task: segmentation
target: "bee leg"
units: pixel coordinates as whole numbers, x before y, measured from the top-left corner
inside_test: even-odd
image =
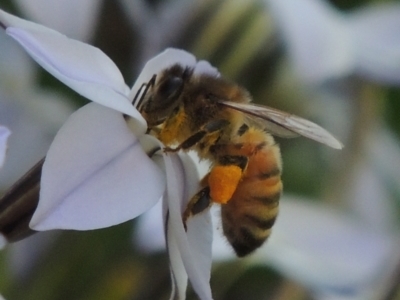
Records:
[[[207,186],[199,191],[198,193],[194,195],[188,203],[186,208],[182,216],[183,223],[185,230],[186,232],[187,230],[187,226],[186,224],[189,217],[193,216],[202,212],[208,208],[212,205],[212,202],[210,196],[210,188]]]
[[[247,156],[235,155],[224,155],[219,158],[219,161],[220,165],[226,166],[229,165],[235,165],[241,168],[243,172],[247,167],[248,162],[248,158]]]
[[[230,124],[229,121],[222,119],[218,120],[215,120],[208,123],[200,130],[195,133],[189,137],[179,145],[178,146],[174,148],[166,147],[164,149],[165,152],[176,152],[182,149],[184,150],[192,147],[199,143],[202,140],[208,135],[210,134],[214,134],[220,131],[225,127]]]
[[[164,148],[164,152],[177,152],[182,149],[187,149],[193,146],[202,140],[207,133],[207,132],[203,130],[197,132],[191,136],[182,143],[176,147],[175,148],[167,147]]]
[[[243,173],[247,166],[248,161],[248,157],[244,156],[240,156],[224,155],[219,160],[219,165],[215,166],[206,177],[202,180],[202,184],[209,184],[202,189],[195,195],[192,198],[188,203],[186,208],[182,216],[182,218],[185,230],[187,230],[186,224],[188,219],[193,216],[202,212],[212,205],[215,202],[221,204],[225,204],[231,199],[234,192],[242,177]]]
[[[243,176],[244,171],[247,167],[248,161],[248,157],[244,156],[236,156],[227,155],[220,157],[219,164],[213,167],[209,174],[208,179],[208,185],[210,188],[210,196],[213,202],[221,204],[225,204],[229,202],[233,195],[239,183]]]

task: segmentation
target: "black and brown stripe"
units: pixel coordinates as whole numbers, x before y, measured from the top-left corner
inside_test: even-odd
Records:
[[[250,153],[247,153],[248,163],[242,179],[238,185],[235,192],[229,202],[221,206],[222,225],[224,233],[228,240],[239,257],[247,255],[261,246],[269,236],[277,217],[279,206],[279,200],[282,192],[281,171],[281,160],[278,146],[274,144],[271,145],[263,141],[253,144],[252,146],[246,145],[247,149],[252,149]]]

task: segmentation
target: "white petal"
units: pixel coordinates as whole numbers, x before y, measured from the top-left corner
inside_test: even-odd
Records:
[[[352,37],[357,48],[357,71],[362,75],[378,81],[393,84],[400,84],[400,5],[396,4],[386,4],[388,5],[372,6],[357,11],[349,15],[347,19]]]
[[[134,241],[142,251],[150,253],[154,252],[163,251],[166,249],[165,244],[165,240],[163,226],[163,222],[160,216],[162,216],[162,203],[158,203],[148,211],[141,216],[138,220],[134,237]],[[186,186],[193,185],[193,188],[186,189],[192,191],[185,193],[188,195],[187,199],[190,199],[199,189],[196,183],[209,171],[209,164],[202,160],[200,163],[196,163],[196,168],[201,168],[201,172],[199,171],[200,176],[193,177],[193,180],[186,176],[187,182]],[[160,168],[165,169],[163,158],[156,155],[152,158]],[[187,154],[194,162],[198,162],[198,157],[192,150]],[[188,158],[183,158],[186,163],[186,169],[190,166]],[[221,240],[217,239],[213,239],[213,247]],[[217,213],[217,205],[213,207],[213,215]],[[191,171],[187,170],[188,173],[194,174],[195,170]],[[195,225],[189,225],[189,228],[193,227]],[[186,154],[180,153],[181,157]],[[197,221],[193,218],[193,222]],[[151,235],[151,239],[147,238]],[[233,253],[231,249],[230,254]]]
[[[198,61],[195,67],[194,72],[196,74],[206,74],[218,77],[220,76],[220,74],[217,68],[213,67],[208,61],[207,61],[202,60]]]
[[[140,244],[146,247],[146,250],[152,252],[163,249],[167,249],[170,262],[171,282],[172,286],[170,300],[181,299],[186,299],[186,293],[188,277],[177,240],[175,231],[167,229],[171,227],[171,220],[168,205],[168,185],[163,200],[154,207],[151,210],[154,217],[150,220],[148,214],[146,213],[147,222],[144,224],[139,222],[138,230],[139,242],[143,242]],[[171,176],[171,172],[168,176],[166,168],[164,155],[159,151],[152,158],[155,163],[162,169],[167,177]],[[152,230],[152,243],[139,238],[146,232],[150,234],[149,230]],[[162,145],[159,141],[160,147],[162,147]]]
[[[148,158],[137,139],[129,130],[121,114],[92,102],[80,109],[72,115],[60,130],[50,148],[43,167],[40,200],[30,225],[36,230],[61,229],[72,229],[85,230],[106,227],[126,221],[135,217],[152,207],[162,196],[165,186],[161,170]]]
[[[143,83],[147,83],[152,77],[154,74],[158,74],[161,71],[173,65],[178,63],[184,66],[195,67],[196,63],[196,58],[191,54],[183,50],[178,49],[168,48],[158,55],[151,59],[146,63],[136,81],[131,90],[129,99],[133,99],[136,94]]]
[[[312,83],[318,83],[328,79],[347,75],[353,70],[355,62],[353,44],[341,18],[340,14],[331,7],[326,1],[316,0],[265,0],[279,28],[288,47],[288,51],[291,56],[298,73],[302,78]]]
[[[167,195],[169,217],[168,221],[167,236],[171,235],[175,238],[170,241],[176,241],[178,249],[187,273],[193,287],[200,299],[212,299],[211,290],[209,285],[211,265],[211,256],[212,226],[208,210],[200,214],[188,221],[188,230],[187,235],[183,228],[182,218],[182,214],[187,202],[193,194],[195,186],[193,184],[197,175],[191,171],[187,172],[187,163],[181,160],[175,155],[165,155],[165,161],[167,173]],[[186,181],[186,185],[183,183],[191,176],[193,176],[193,180]],[[173,272],[176,272],[173,265],[172,267]],[[178,286],[178,290],[181,290]]]
[[[383,272],[389,268],[389,258],[395,256],[397,246],[395,240],[388,234],[371,230],[368,226],[324,206],[315,203],[303,201],[297,198],[290,201],[286,200],[282,201],[279,217],[269,240],[266,245],[256,252],[253,259],[260,261],[267,260],[285,275],[310,287],[320,289],[334,289],[343,290],[354,289],[369,283],[381,276]]]
[[[0,125],[0,167],[2,167],[4,163],[7,149],[7,144],[8,138],[10,135],[11,134],[9,130],[5,127]]]
[[[61,0],[56,1],[50,0],[16,0],[18,6],[24,14],[34,21],[54,29],[72,38],[80,40],[88,40],[93,35],[95,22],[100,11],[101,3],[97,0],[87,0],[83,1],[79,0]]]
[[[31,56],[34,60],[50,73],[65,84],[77,92],[88,99],[117,110],[140,120],[145,123],[142,117],[132,106],[127,96],[129,90],[124,81],[122,75],[116,65],[99,49],[87,44],[71,39],[53,30],[37,24],[18,18],[0,10],[0,24],[7,26],[6,33],[16,40]]]

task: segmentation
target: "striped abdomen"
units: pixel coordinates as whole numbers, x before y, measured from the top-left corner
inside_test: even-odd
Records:
[[[281,159],[279,149],[277,145],[273,143],[272,137],[263,132],[265,136],[265,141],[257,143],[251,138],[254,133],[259,138],[260,132],[250,132],[239,139],[245,143],[237,143],[231,149],[229,154],[236,155],[244,155],[248,157],[248,162],[247,167],[244,171],[243,176],[236,189],[232,197],[227,204],[221,205],[221,211],[223,230],[225,235],[239,257],[247,255],[262,245],[271,233],[271,229],[276,219],[278,212],[279,199],[282,191],[281,172]]]

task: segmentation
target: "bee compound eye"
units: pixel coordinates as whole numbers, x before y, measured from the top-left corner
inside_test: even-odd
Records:
[[[181,89],[183,82],[182,78],[174,76],[166,79],[160,86],[159,90],[159,94],[163,96],[162,97],[166,99],[169,98]]]

